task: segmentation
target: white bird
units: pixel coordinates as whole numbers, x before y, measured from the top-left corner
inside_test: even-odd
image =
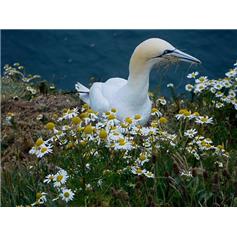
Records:
[[[142,117],[140,124],[145,124],[149,119],[151,112],[152,103],[148,96],[149,82],[149,76],[153,66],[162,63],[160,62],[167,63],[170,61],[184,61],[194,63],[200,63],[200,60],[177,49],[166,41],[158,38],[152,38],[144,41],[136,47],[131,57],[129,65],[129,75],[127,80],[122,78],[113,78],[109,79],[105,82],[94,82],[90,89],[89,89],[78,82],[75,86],[80,96],[81,100],[88,104],[95,111],[101,113],[109,111],[113,108],[117,108],[117,117],[120,121],[124,121],[128,117],[133,117],[137,114],[141,115]]]

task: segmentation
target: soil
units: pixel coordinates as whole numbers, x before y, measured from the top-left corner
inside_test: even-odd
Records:
[[[22,99],[15,100],[11,99],[2,101],[1,106],[1,166],[3,170],[20,165],[27,163],[28,165],[32,163],[33,164],[36,158],[28,153],[31,148],[34,144],[35,140],[40,136],[45,125],[49,121],[51,121],[52,117],[55,113],[60,113],[63,109],[68,108],[72,108],[80,106],[80,100],[75,96],[68,94],[50,94],[48,95],[40,95],[36,97],[29,101]],[[6,120],[7,115],[9,112],[14,113],[12,123],[9,124]],[[42,115],[42,120],[37,120],[38,115]]]

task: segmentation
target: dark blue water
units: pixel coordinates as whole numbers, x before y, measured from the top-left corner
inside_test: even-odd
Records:
[[[28,72],[34,74],[39,74],[45,79],[55,84],[58,88],[65,89],[73,89],[76,82],[79,81],[88,86],[91,77],[95,77],[97,81],[103,81],[115,76],[127,78],[128,74],[128,63],[131,55],[135,47],[142,41],[151,37],[157,37],[162,38],[168,41],[176,47],[200,59],[203,64],[196,66],[190,66],[189,64],[183,63],[163,69],[159,71],[155,70],[152,73],[150,86],[152,90],[161,85],[164,94],[166,94],[166,83],[173,83],[177,86],[179,91],[182,91],[187,73],[197,70],[211,78],[222,77],[227,70],[231,67],[237,58],[237,30],[3,30],[1,39],[2,43],[1,48],[1,57],[2,65],[18,62],[25,66]]]

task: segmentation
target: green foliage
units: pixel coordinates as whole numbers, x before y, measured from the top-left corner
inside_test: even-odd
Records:
[[[139,125],[139,115],[127,119],[122,123],[116,119],[116,110],[112,109],[100,117],[85,104],[79,110],[66,108],[63,112],[53,115],[46,125],[44,131],[38,131],[33,148],[29,151],[36,161],[32,164],[21,164],[2,171],[2,206],[31,206],[121,206],[125,207],[136,206],[237,206],[237,153],[236,98],[233,97],[233,93],[236,89],[236,74],[231,71],[227,78],[209,81],[200,77],[198,82],[194,82],[191,98],[177,96],[174,88],[170,86],[172,97],[169,101],[162,97],[152,94],[153,106],[151,119],[148,125],[144,126]],[[232,84],[217,91],[223,92],[222,107],[216,106],[220,99],[210,90],[217,84],[228,81]],[[204,88],[197,92],[201,82]],[[61,174],[60,181],[56,179]],[[48,175],[52,176],[51,180]]]

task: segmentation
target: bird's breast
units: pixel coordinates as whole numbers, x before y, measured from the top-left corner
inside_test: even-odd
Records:
[[[131,117],[132,119],[135,115],[139,115],[138,114],[142,116],[141,124],[145,124],[149,119],[151,112],[151,108],[152,104],[149,98],[146,98],[148,99],[141,104],[135,104],[129,101],[120,100],[118,99],[113,101],[112,107],[117,109],[117,116],[120,121],[124,121],[127,117]]]

